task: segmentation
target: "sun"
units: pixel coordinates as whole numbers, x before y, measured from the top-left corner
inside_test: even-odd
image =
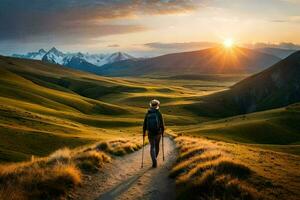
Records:
[[[227,48],[232,48],[234,46],[234,42],[233,39],[229,38],[228,38],[224,40],[223,43],[224,47]]]

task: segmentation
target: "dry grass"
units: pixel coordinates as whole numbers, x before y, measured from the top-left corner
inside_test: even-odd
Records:
[[[48,164],[47,160],[41,159],[40,160],[24,163],[1,167],[0,178],[1,187],[0,192],[0,199],[25,199],[56,199],[65,194],[66,194],[67,190],[80,184],[81,180],[81,173],[75,165],[71,163],[65,164]]]
[[[105,162],[110,162],[110,157],[104,153],[95,150],[91,150],[91,151],[82,152],[74,157],[75,160],[78,167],[83,171],[88,173],[91,172],[97,172]]]
[[[271,151],[258,148],[253,146],[215,141],[197,137],[178,136],[175,140],[179,150],[179,154],[176,165],[171,169],[170,176],[176,178],[177,191],[178,199],[271,199],[283,199],[298,200],[300,195],[299,189],[300,185],[299,176],[300,178],[299,166],[300,160],[299,156]]]
[[[96,173],[100,170],[104,163],[110,162],[111,158],[107,153],[114,155],[124,155],[137,150],[142,147],[140,140],[134,138],[130,140],[118,139],[105,142],[101,142],[98,144],[71,150],[67,148],[60,149],[54,152],[47,157],[42,158],[32,157],[31,161],[19,163],[2,165],[0,167],[0,199],[11,200],[47,199],[58,199],[66,195],[70,189],[80,185],[82,174]]]
[[[183,137],[177,137],[175,140],[179,150],[179,155],[176,164],[171,171],[170,176],[172,177],[176,177],[178,199],[260,199],[261,197],[259,193],[248,181],[254,173],[250,168],[239,162],[231,158],[228,153],[220,150],[214,145],[206,140],[202,140],[197,138]]]
[[[134,138],[130,138],[132,139],[121,139],[108,141],[100,142],[101,143],[97,144],[96,149],[99,150],[106,152],[112,155],[118,156],[122,156],[129,153],[136,151],[142,147],[142,143],[140,139]]]

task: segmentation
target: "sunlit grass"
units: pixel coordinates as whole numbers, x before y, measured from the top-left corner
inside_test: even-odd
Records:
[[[275,197],[279,195],[284,198],[295,199],[290,190],[297,196],[297,186],[299,186],[299,181],[295,178],[299,175],[297,168],[297,164],[300,160],[295,156],[278,153],[244,145],[213,141],[201,138],[183,136],[179,136],[175,139],[179,152],[177,162],[170,171],[170,176],[176,179],[178,199],[277,199]],[[291,173],[294,174],[296,177],[287,176]],[[282,171],[280,166],[285,167]]]
[[[47,157],[32,157],[30,161],[12,164],[0,165],[0,199],[11,200],[50,199],[59,199],[67,194],[69,190],[81,184],[83,174],[92,174],[100,171],[105,163],[111,162],[111,156],[121,156],[136,151],[142,147],[141,140],[137,138],[131,138],[131,140],[117,139],[86,146],[71,150],[67,148],[60,149],[54,152]]]
[[[164,116],[165,121],[168,126],[175,125],[179,126],[194,124],[207,119],[200,117],[184,108],[195,103],[200,96],[226,88],[239,78],[233,77],[224,81],[221,76],[217,79],[207,79],[207,77],[200,77],[192,82],[185,80],[174,80],[168,77],[162,78],[112,78],[98,76],[82,72],[74,71],[54,65],[35,61],[0,57],[1,70],[0,77],[0,103],[0,162],[24,161],[29,159],[32,155],[45,156],[59,148],[66,146],[72,148],[94,142],[129,137],[137,134],[141,135],[140,130],[150,99],[159,98],[162,104],[161,110]],[[115,154],[124,154],[124,150],[115,150]],[[128,145],[126,152],[132,150],[132,145]]]

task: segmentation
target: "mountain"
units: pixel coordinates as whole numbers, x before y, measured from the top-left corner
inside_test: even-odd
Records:
[[[199,115],[207,113],[214,117],[230,116],[258,111],[266,110],[286,106],[293,103],[300,102],[300,51],[298,51],[263,71],[245,79],[232,86],[231,89],[218,93],[204,97],[200,102],[185,108],[194,112],[198,112]]]
[[[28,59],[41,60],[50,63],[63,65],[72,68],[81,70],[95,73],[98,67],[100,67],[103,65],[121,61],[129,59],[134,59],[134,57],[128,54],[121,52],[117,52],[110,54],[90,54],[88,53],[84,54],[80,52],[76,53],[65,53],[61,51],[54,47],[47,52],[43,49],[41,49],[37,52],[31,52],[23,55],[17,54],[13,54],[12,57],[24,58]]]
[[[88,72],[93,73],[97,73],[97,72],[99,69],[99,67],[87,61],[86,57],[81,53],[76,54],[78,55],[74,55],[66,56],[63,61],[62,65],[63,65],[70,68],[74,69]]]
[[[267,109],[280,107],[284,106],[300,101],[300,51],[297,51],[283,60],[277,63],[271,67],[262,72],[245,79],[232,87],[231,92],[234,96],[236,103],[238,103],[243,111],[250,112],[258,110],[263,110]]]
[[[282,59],[286,58],[287,57],[293,53],[297,51],[296,50],[288,49],[272,48],[258,48],[255,50],[257,50],[261,52],[273,55],[278,57]]]
[[[30,52],[24,55],[18,54],[14,54],[11,56],[21,58],[26,58],[36,60],[41,60],[46,53],[48,53],[43,49],[38,50],[40,51],[34,52]]]
[[[82,53],[82,57],[88,62],[92,64],[97,66],[101,66],[106,64],[110,64],[116,62],[131,59],[135,59],[134,57],[128,54],[121,52],[115,52],[117,53],[107,54],[89,54],[83,55]]]
[[[169,54],[161,56],[145,59],[131,59],[104,65],[99,70],[99,74],[113,76],[128,76],[151,75],[169,75],[196,74],[229,74],[252,73],[260,71],[273,64],[281,60],[280,58],[259,51],[237,47],[230,49],[226,49],[222,47],[216,47],[198,51],[186,52]]]
[[[48,51],[42,58],[41,60],[45,62],[56,64],[64,65],[65,64],[64,60],[66,56],[64,53],[58,50],[54,47]]]

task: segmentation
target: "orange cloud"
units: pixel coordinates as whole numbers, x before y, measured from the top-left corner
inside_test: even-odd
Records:
[[[63,0],[53,3],[48,1],[30,0],[4,0],[0,2],[0,41],[11,40],[27,41],[33,39],[56,38],[66,36],[66,39],[74,38],[78,39],[81,37],[96,37],[108,35],[128,33],[147,30],[147,26],[129,23],[125,24],[116,24],[114,20],[117,18],[122,18],[134,15],[156,15],[171,14],[183,12],[189,12],[196,9],[196,0],[109,0],[111,1],[103,0]]]

